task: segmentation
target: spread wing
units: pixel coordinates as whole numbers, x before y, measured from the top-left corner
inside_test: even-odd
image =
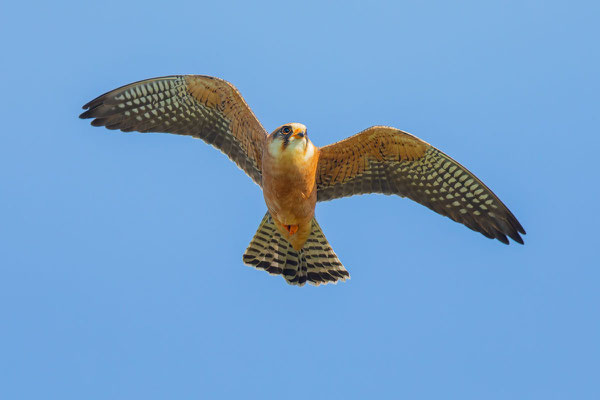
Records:
[[[93,118],[92,126],[104,126],[110,129],[119,129],[125,132],[135,131],[142,132],[161,132],[193,136],[199,138],[212,145],[224,153],[251,177],[257,184],[261,186],[261,164],[263,144],[267,133],[235,87],[226,81],[212,77],[195,75],[161,77],[141,81],[124,86],[102,95],[83,106],[86,111],[81,114],[79,118]]]
[[[518,243],[524,243],[519,233],[525,234],[523,227],[497,196],[474,175],[457,162],[436,148],[410,134],[391,127],[374,126],[344,140],[321,148],[317,174],[317,197],[319,202],[358,194],[373,193],[394,194],[409,198],[490,238],[495,238],[508,245],[507,235]]]

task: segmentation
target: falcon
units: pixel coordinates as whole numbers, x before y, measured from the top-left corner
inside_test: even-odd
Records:
[[[160,132],[187,135],[201,139],[223,152],[257,184],[262,188],[267,211],[243,256],[243,263],[274,275],[281,275],[290,284],[302,286],[307,282],[316,285],[346,281],[350,276],[331,247],[315,218],[315,203],[359,194],[378,193],[407,197],[489,238],[508,244],[509,238],[523,245],[521,235],[526,232],[513,214],[487,186],[463,166],[441,151],[409,133],[388,126],[374,126],[344,140],[319,148],[309,141],[307,127],[299,123],[286,123],[268,134],[236,88],[226,81],[215,77],[196,75],[181,75],[155,78],[132,83],[104,94],[84,105],[80,119],[92,118],[91,124],[125,132]]]

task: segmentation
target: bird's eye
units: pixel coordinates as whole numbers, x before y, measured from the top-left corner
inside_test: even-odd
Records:
[[[301,132],[296,135],[296,136],[300,137],[304,137],[305,136],[304,133]]]
[[[282,130],[283,133],[287,134],[291,132],[291,129],[290,128],[286,126],[286,128],[285,126]]]

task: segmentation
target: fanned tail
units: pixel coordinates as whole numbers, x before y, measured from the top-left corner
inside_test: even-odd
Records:
[[[290,244],[277,230],[268,211],[262,220],[256,233],[250,243],[243,256],[243,262],[247,265],[266,271],[273,275],[281,275],[289,284],[302,286],[307,282],[317,286],[321,284],[334,283],[351,278],[348,273],[329,244],[316,220],[313,217],[311,234],[303,248],[299,251],[295,251]]]

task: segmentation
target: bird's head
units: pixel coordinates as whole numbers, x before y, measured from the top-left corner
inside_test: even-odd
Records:
[[[305,125],[298,123],[288,123],[277,128],[270,134],[268,139],[269,143],[269,149],[273,155],[280,154],[284,152],[295,152],[300,151],[305,152],[310,142],[307,135],[307,129]]]

